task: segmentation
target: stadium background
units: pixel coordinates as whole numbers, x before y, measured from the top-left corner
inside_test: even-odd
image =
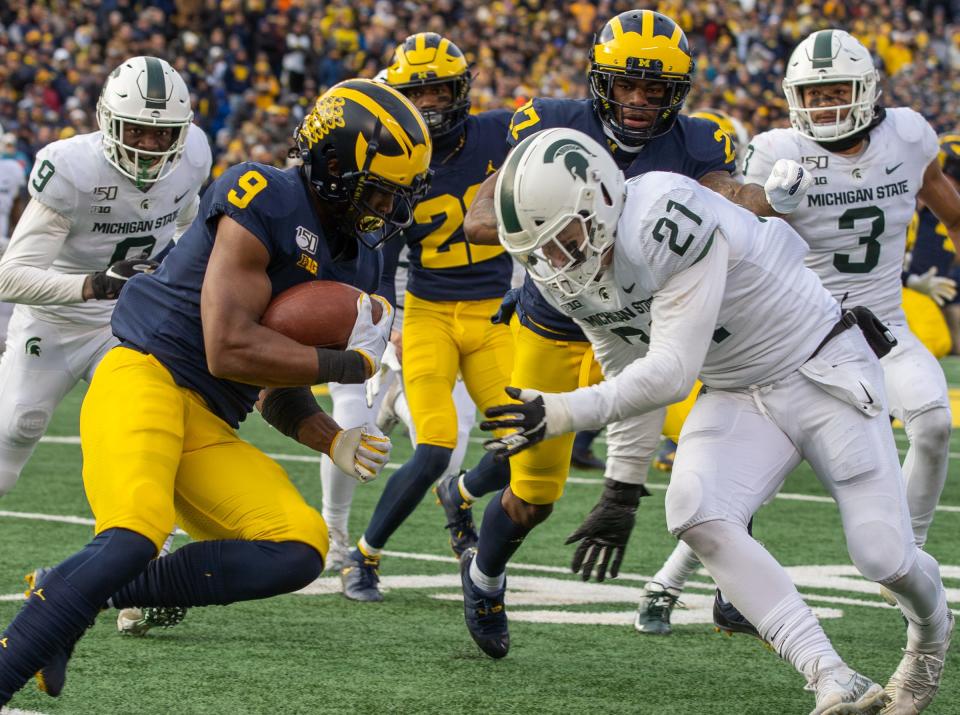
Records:
[[[595,502],[600,480],[577,471],[553,518],[524,545],[510,574],[515,650],[500,664],[481,657],[463,629],[456,574],[437,507],[425,502],[398,534],[385,576],[388,600],[374,611],[337,596],[335,579],[325,576],[311,594],[193,612],[181,626],[140,640],[118,638],[106,613],[80,644],[64,697],[53,701],[29,686],[12,704],[27,711],[70,714],[269,713],[488,713],[581,712],[733,715],[806,712],[812,700],[791,668],[749,639],[716,637],[708,627],[712,588],[702,572],[677,612],[678,630],[669,640],[638,637],[629,624],[641,587],[673,545],[663,526],[664,475],[655,473],[620,579],[585,590],[566,570],[571,550],[561,544]],[[385,64],[397,41],[416,31],[440,31],[459,43],[475,64],[474,108],[515,107],[533,95],[585,97],[588,48],[595,29],[633,2],[452,2],[194,0],[0,1],[0,123],[14,143],[0,148],[29,166],[37,150],[55,139],[95,130],[95,102],[108,72],[125,57],[149,53],[167,58],[183,73],[195,97],[196,122],[207,131],[215,151],[215,175],[239,160],[284,163],[291,130],[318,93],[346,76],[371,76]],[[739,117],[752,133],[787,124],[780,88],[784,60],[798,40],[815,29],[832,26],[850,28],[873,52],[883,75],[884,103],[911,106],[924,114],[939,132],[957,130],[960,58],[960,3],[690,1],[655,5],[683,25],[697,56],[696,88],[686,108],[715,107]],[[835,509],[806,468],[791,476],[784,494],[759,516],[760,539],[787,565],[805,596],[825,617],[825,627],[852,664],[881,681],[901,657],[902,624],[864,581],[852,577]],[[7,623],[20,605],[21,573],[59,561],[89,537],[89,512],[80,483],[77,421],[82,386],[64,403],[18,488],[0,504],[0,620]],[[951,608],[960,608],[960,481],[957,437],[953,438],[951,476],[927,547],[943,562]],[[312,504],[321,501],[316,457],[255,419],[249,419],[242,433],[281,461]],[[960,656],[953,652],[933,714],[960,713]],[[387,475],[358,491],[351,523],[354,531],[367,521]],[[943,362],[952,386],[960,385],[960,362]],[[409,447],[398,433],[394,462],[408,458]],[[474,441],[468,463],[480,456]]]

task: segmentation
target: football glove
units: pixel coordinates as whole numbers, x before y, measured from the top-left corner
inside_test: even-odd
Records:
[[[604,490],[599,500],[579,528],[568,537],[564,544],[570,544],[580,541],[572,558],[571,569],[574,574],[580,572],[583,581],[588,581],[596,564],[596,579],[599,583],[605,580],[608,567],[611,579],[617,577],[623,560],[626,546],[635,523],[635,517],[640,497],[650,495],[644,486],[620,482],[607,478],[604,482]]]
[[[372,434],[365,425],[339,431],[332,440],[329,457],[340,470],[361,482],[369,482],[376,478],[388,461],[392,446],[388,437]]]
[[[121,260],[112,264],[104,271],[91,274],[91,288],[95,300],[109,300],[116,299],[128,280],[134,276],[141,273],[148,274],[152,273],[159,267],[159,263],[153,260],[143,259]]]
[[[562,394],[540,392],[535,390],[508,387],[504,390],[511,399],[520,400],[520,404],[499,405],[487,409],[484,415],[488,418],[501,418],[482,421],[479,427],[486,432],[508,428],[517,428],[514,432],[488,440],[484,444],[484,448],[495,453],[495,459],[504,460],[544,440],[572,431],[573,425],[572,415]]]
[[[797,209],[810,186],[813,182],[813,176],[795,161],[788,159],[779,159],[774,164],[770,174],[764,185],[765,194],[768,202],[775,211],[781,214],[788,214]]]
[[[382,357],[380,368],[373,376],[364,383],[365,389],[365,400],[368,408],[372,408],[382,388],[382,383],[387,372],[392,371],[399,373],[401,369],[394,342],[390,341],[387,346]]]
[[[957,283],[952,278],[937,276],[938,270],[934,265],[921,275],[913,274],[908,275],[906,283],[907,287],[929,296],[940,306],[954,299],[957,293]]]
[[[357,300],[357,316],[354,326],[347,343],[346,350],[353,350],[359,352],[365,360],[368,368],[367,373],[368,378],[377,373],[380,368],[381,359],[389,341],[394,317],[394,310],[387,300],[379,296],[373,296],[363,293]],[[382,313],[379,321],[374,324],[372,316],[372,300],[378,301],[382,307]]]

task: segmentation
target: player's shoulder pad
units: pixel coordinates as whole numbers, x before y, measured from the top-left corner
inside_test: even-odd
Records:
[[[694,265],[708,253],[712,245],[714,232],[718,224],[717,216],[708,204],[706,197],[715,195],[692,178],[669,172],[648,172],[628,180],[626,204],[620,226],[636,226],[627,233],[632,235],[631,245],[624,247],[626,256],[638,260],[643,257],[661,285],[672,275]]]
[[[475,121],[477,125],[483,131],[500,131],[502,135],[510,125],[514,112],[508,109],[492,109],[475,114],[470,115],[470,120]]]
[[[304,207],[305,197],[304,187],[299,172],[280,169],[269,165],[253,162],[243,162],[228,168],[211,186],[208,191],[213,192],[210,205],[219,207],[230,212],[235,210],[253,212],[265,218],[283,218]],[[252,191],[254,196],[245,201]]]
[[[928,122],[921,114],[908,107],[886,108],[886,116],[883,121],[893,123],[896,133],[903,142],[909,144],[915,144],[923,141],[928,133],[934,132]]]
[[[103,155],[98,133],[75,136],[54,142],[44,147],[37,153],[28,182],[29,195],[52,209],[65,215],[70,215],[77,208],[81,194],[90,194],[99,171],[89,169],[97,166],[97,162],[106,161]]]
[[[677,120],[684,134],[685,148],[692,157],[699,161],[710,161],[725,155],[725,142],[722,134],[717,134],[719,127],[714,122],[697,117],[691,117],[684,115],[680,115]]]
[[[191,167],[200,171],[205,177],[209,174],[212,164],[212,154],[209,141],[205,132],[198,125],[192,124],[188,127],[183,155],[184,159]]]

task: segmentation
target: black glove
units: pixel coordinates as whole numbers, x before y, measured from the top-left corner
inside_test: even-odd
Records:
[[[111,300],[117,298],[127,281],[132,277],[141,273],[151,274],[160,266],[158,262],[147,259],[134,259],[115,262],[104,271],[92,274],[91,286],[95,300]]]
[[[588,581],[595,563],[597,567],[596,581],[604,581],[609,563],[611,579],[617,577],[627,543],[635,523],[635,517],[640,498],[650,494],[644,486],[624,483],[607,478],[604,482],[605,486],[600,499],[577,530],[568,537],[564,544],[569,544],[582,540],[575,550],[571,564],[572,573],[581,572],[582,581]]]

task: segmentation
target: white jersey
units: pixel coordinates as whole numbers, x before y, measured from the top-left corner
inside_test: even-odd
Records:
[[[205,134],[198,126],[190,125],[183,156],[173,172],[143,191],[121,174],[107,161],[102,148],[102,135],[98,131],[51,143],[38,152],[27,188],[32,198],[69,219],[70,229],[65,241],[49,268],[63,274],[88,274],[103,270],[116,261],[152,257],[165,248],[174,236],[176,218],[183,207],[191,205],[210,171],[211,155]],[[94,300],[70,305],[30,306],[26,309],[37,318],[53,321],[97,325],[109,323],[115,301]]]
[[[793,159],[813,174],[814,182],[800,207],[785,218],[811,247],[805,263],[819,275],[829,291],[847,307],[865,305],[882,320],[901,323],[905,320],[901,306],[901,276],[907,227],[914,214],[917,194],[922,185],[924,171],[939,153],[937,136],[924,118],[910,108],[887,109],[885,119],[871,131],[868,147],[857,156],[846,156],[830,152],[792,129],[775,129],[756,136],[746,151],[744,174],[746,182],[763,184],[777,159]]]
[[[589,294],[561,301],[548,294],[548,299],[585,329],[609,378],[646,353],[650,341],[652,309],[659,293],[673,277],[696,265],[710,253],[719,232],[728,247],[728,257],[717,280],[723,285],[716,322],[702,327],[712,334],[699,375],[704,384],[718,388],[734,388],[771,383],[797,369],[809,357],[839,318],[839,307],[814,274],[802,265],[807,246],[783,220],[759,218],[687,177],[673,173],[650,172],[627,181],[626,204],[619,222],[612,267]],[[698,320],[698,315],[677,315],[670,320]],[[672,349],[683,355],[687,346],[673,344]]]
[[[10,232],[9,220],[14,202],[26,180],[24,168],[17,160],[0,158],[0,241],[9,238]]]

